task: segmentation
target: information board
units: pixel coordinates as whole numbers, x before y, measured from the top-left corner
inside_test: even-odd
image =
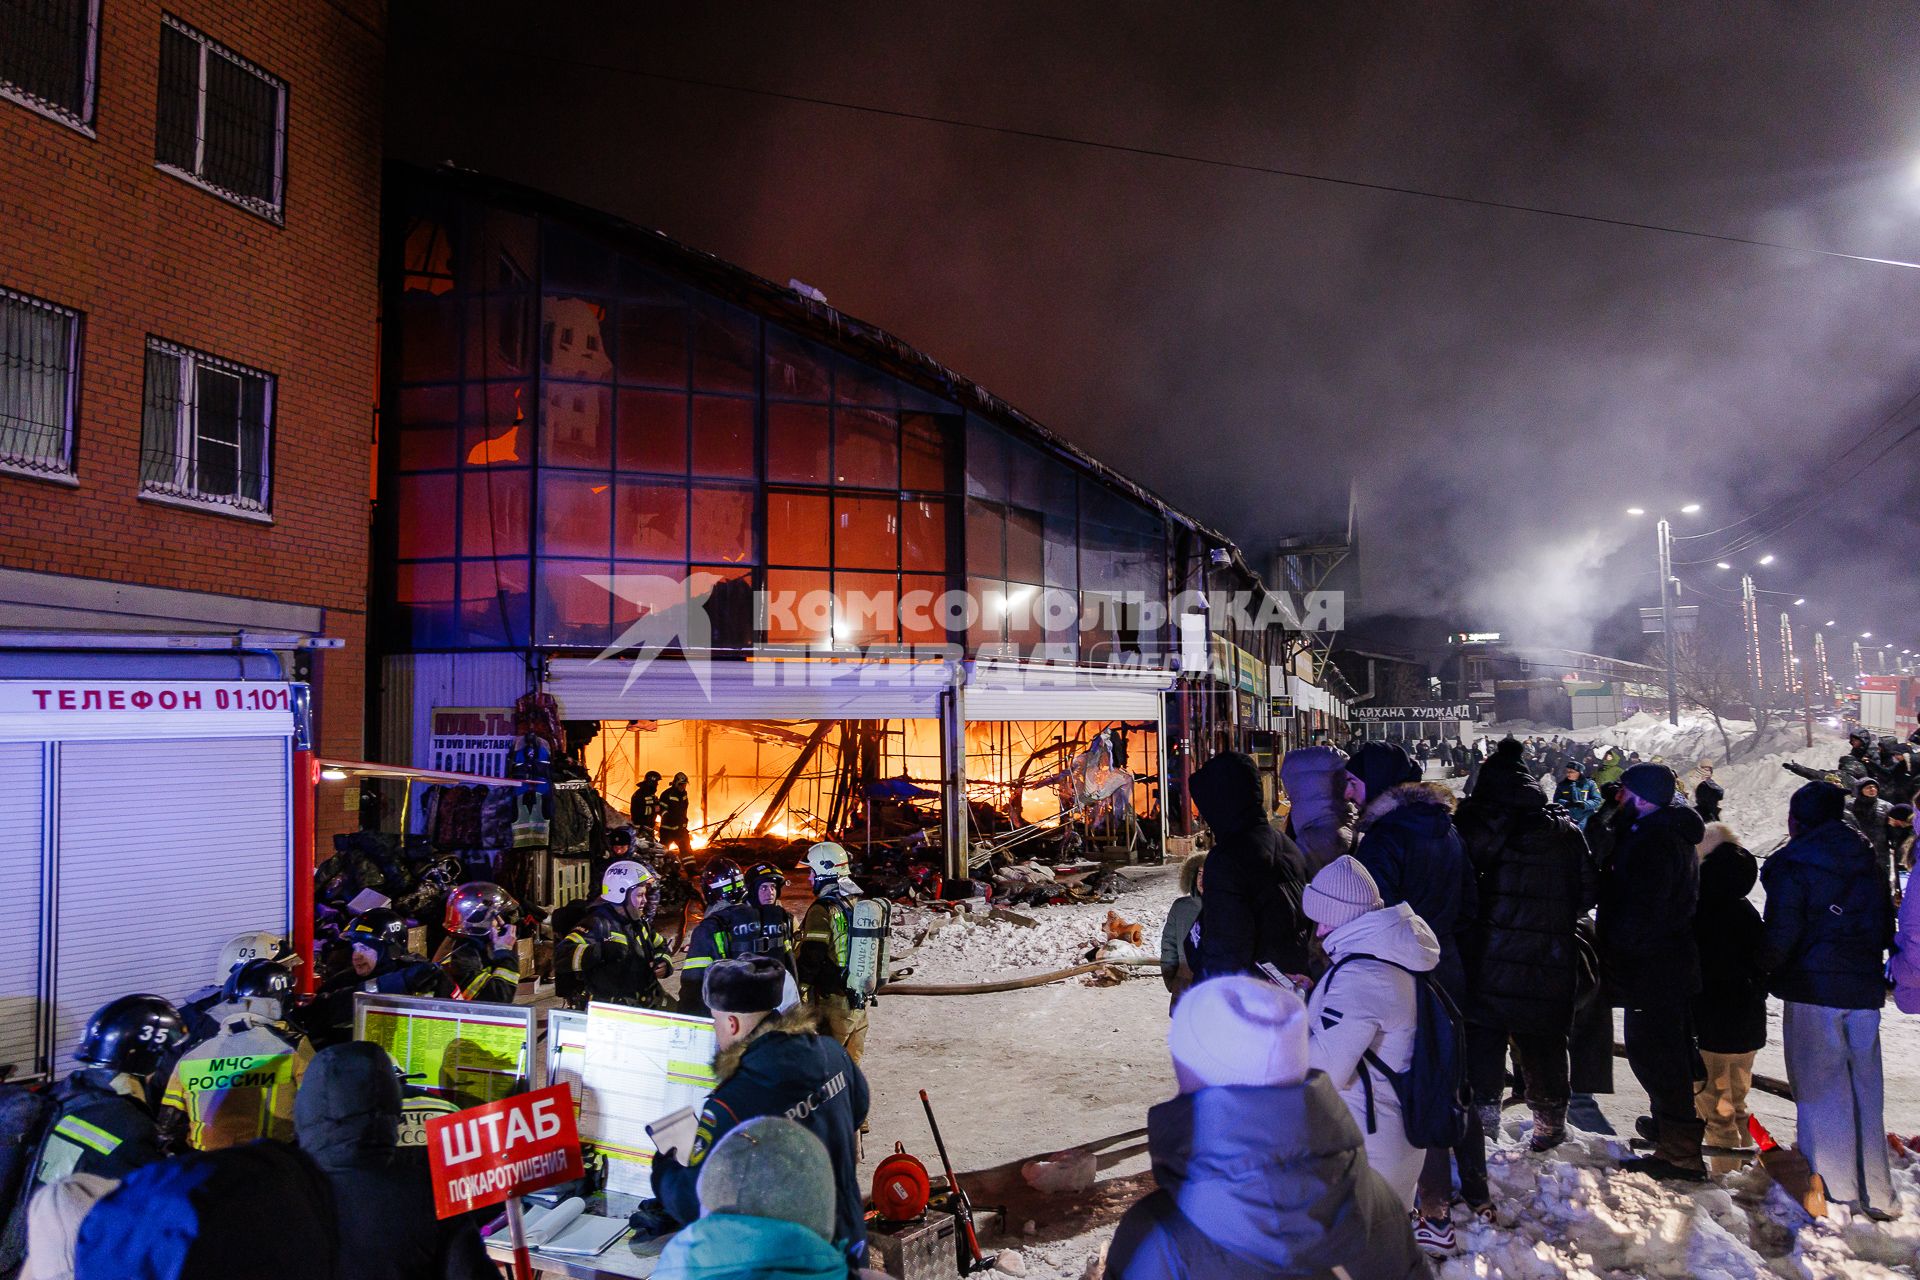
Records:
[[[709,1019],[594,1002],[589,1005],[581,1064],[579,1129],[582,1140],[600,1149],[607,1158],[607,1190],[643,1196],[650,1195],[650,1168],[655,1149],[645,1126],[681,1108],[700,1109],[714,1086],[715,1036]]]
[[[382,1045],[405,1076],[466,1108],[495,1101],[510,1095],[519,1081],[530,1078],[536,1014],[532,1007],[357,992],[354,1001],[354,1038]]]

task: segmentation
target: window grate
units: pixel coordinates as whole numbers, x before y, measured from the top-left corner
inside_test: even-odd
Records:
[[[284,82],[169,15],[162,32],[156,136],[156,163],[249,209],[278,220],[283,204],[287,88]]]
[[[98,0],[5,0],[0,3],[0,94],[62,121],[86,129],[92,123],[97,52]]]
[[[142,435],[141,492],[263,514],[270,510],[269,472],[274,377],[222,359],[156,339],[148,339]]]
[[[71,475],[73,471],[73,433],[80,313],[14,291],[0,289],[0,466],[42,475]]]

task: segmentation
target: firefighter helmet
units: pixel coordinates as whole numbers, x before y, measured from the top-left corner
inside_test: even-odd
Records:
[[[276,932],[263,930],[241,934],[222,947],[214,980],[223,985],[238,967],[252,960],[281,960],[287,948],[285,936]]]
[[[813,844],[806,854],[805,864],[816,888],[850,876],[850,859],[846,850],[836,842],[824,841]]]
[[[150,1074],[187,1039],[188,1031],[184,1021],[171,1003],[157,995],[138,994],[119,997],[96,1011],[87,1023],[74,1059],[82,1064],[138,1076]]]
[[[723,900],[730,903],[740,903],[746,898],[746,883],[738,865],[728,858],[715,858],[708,863],[701,874],[706,902],[710,904]]]
[[[657,880],[657,876],[651,867],[642,862],[623,859],[609,864],[604,871],[601,892],[601,898],[614,903],[624,905],[632,889],[652,884]]]
[[[355,917],[343,931],[342,937],[350,943],[371,948],[389,956],[404,954],[408,938],[408,925],[401,915],[390,908],[381,907],[371,909]]]
[[[759,899],[759,891],[763,885],[770,883],[775,886],[774,901],[777,901],[787,882],[787,875],[778,867],[769,861],[761,861],[751,865],[746,874],[746,882],[749,899],[757,903]]]
[[[444,929],[447,933],[470,938],[486,938],[505,925],[510,924],[518,913],[518,905],[506,891],[496,884],[484,881],[473,881],[461,885],[448,895],[445,908]]]
[[[236,969],[226,983],[223,994],[228,1001],[249,1000],[255,999],[277,1001],[284,1007],[294,994],[295,984],[291,970],[275,961],[261,959],[250,961]]]

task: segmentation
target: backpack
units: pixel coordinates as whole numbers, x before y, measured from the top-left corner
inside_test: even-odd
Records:
[[[1370,1068],[1386,1078],[1399,1101],[1407,1140],[1414,1148],[1451,1149],[1465,1139],[1472,1101],[1467,1073],[1462,1016],[1452,1000],[1429,972],[1418,972],[1372,955],[1354,954],[1342,957],[1327,974],[1324,982],[1349,961],[1370,960],[1407,972],[1414,982],[1417,1019],[1413,1052],[1406,1072],[1393,1071],[1370,1049],[1364,1054],[1365,1066],[1360,1073],[1366,1099],[1368,1132],[1375,1131]]]
[[[4,1228],[0,1230],[0,1274],[12,1275],[24,1262],[26,1250],[26,1209],[46,1132],[58,1114],[59,1104],[48,1094],[21,1085],[0,1084],[0,1213],[4,1214]]]

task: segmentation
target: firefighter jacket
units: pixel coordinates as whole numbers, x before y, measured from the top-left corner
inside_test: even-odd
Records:
[[[797,979],[805,999],[812,1003],[826,997],[849,995],[848,972],[851,955],[851,911],[857,895],[838,891],[838,885],[829,885],[811,905],[803,918],[795,953]]]
[[[562,938],[555,962],[573,974],[574,1000],[582,1006],[590,1000],[647,1008],[663,1008],[667,1005],[657,970],[658,962],[670,960],[666,943],[648,922],[632,920],[613,902],[598,900],[589,907],[572,930]]]
[[[792,972],[794,968],[794,950],[796,927],[792,915],[778,903],[750,906],[759,919],[760,930],[755,949],[761,954],[767,954],[778,960]]]
[[[313,1052],[310,1045],[282,1024],[248,1010],[226,1021],[214,1037],[190,1049],[177,1063],[162,1095],[162,1109],[180,1112],[185,1118],[187,1143],[196,1150],[215,1150],[266,1138],[293,1141],[293,1098]]]
[[[328,978],[301,1022],[320,1048],[349,1039],[352,1033],[354,996],[357,992],[441,998],[453,995],[452,980],[442,968],[415,955],[382,960],[368,976],[362,978],[349,966]]]
[[[76,1071],[50,1092],[57,1109],[44,1134],[34,1169],[35,1184],[45,1184],[77,1172],[121,1180],[136,1168],[164,1158],[153,1117],[146,1104],[144,1086],[137,1078],[97,1067]]]
[[[716,961],[757,953],[763,932],[761,920],[756,907],[730,903],[710,908],[689,937],[686,959],[683,964],[678,1008],[681,1013],[706,1016],[709,1011],[704,999],[705,972]]]
[[[468,939],[462,938],[441,964],[453,986],[453,998],[490,1003],[510,1004],[514,1002],[520,978],[518,957],[512,948],[492,949],[484,939]]]

